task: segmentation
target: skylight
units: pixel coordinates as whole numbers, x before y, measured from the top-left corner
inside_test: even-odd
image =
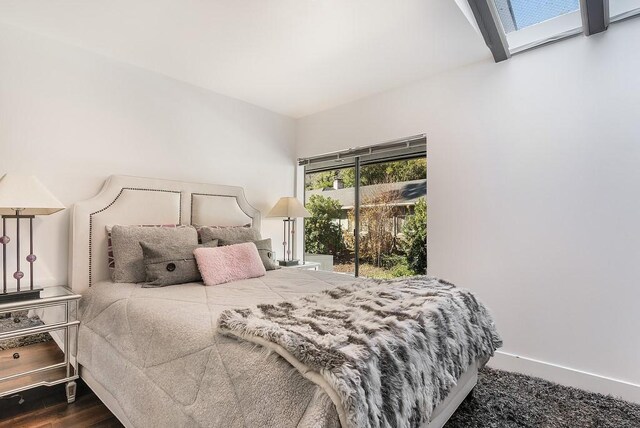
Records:
[[[610,18],[611,22],[618,21],[636,15],[640,13],[640,0],[610,0],[609,5],[610,14]]]
[[[589,36],[606,31],[610,23],[626,19],[633,16],[640,16],[640,0],[466,0],[469,7],[459,6],[469,18],[469,11],[473,15],[475,27],[482,35],[496,62],[506,60],[512,55],[532,48],[579,34]],[[456,0],[460,6],[463,0]]]
[[[533,25],[538,24],[569,13],[579,11],[579,0],[494,0],[498,12],[504,29],[507,34]]]
[[[493,0],[507,40],[510,53],[514,53],[536,45],[540,42],[575,34],[581,32],[580,0]]]

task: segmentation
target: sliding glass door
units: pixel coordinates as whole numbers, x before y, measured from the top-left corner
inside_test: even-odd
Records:
[[[305,261],[320,262],[320,269],[374,278],[392,278],[426,273],[427,261],[427,221],[426,212],[427,176],[426,140],[423,147],[418,144],[405,146],[376,153],[371,150],[349,156],[338,154],[336,160],[330,155],[300,161],[305,165],[305,205],[313,216],[304,220]]]
[[[388,162],[365,164],[360,167],[359,243],[358,260],[360,277],[387,278],[407,276],[426,273],[426,158],[422,158],[406,159]]]
[[[355,197],[355,167],[339,168],[305,174],[305,206],[312,216],[304,220],[304,229],[305,261],[320,262],[320,270],[324,270],[355,274],[355,231],[354,214],[356,204]]]

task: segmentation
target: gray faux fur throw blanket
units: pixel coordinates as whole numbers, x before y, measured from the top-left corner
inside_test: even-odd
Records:
[[[367,280],[340,287],[293,301],[260,305],[253,309],[228,310],[222,313],[218,321],[219,332],[262,345],[280,354],[309,379],[324,388],[336,406],[343,427],[417,427],[427,424],[435,407],[443,400],[462,374],[475,360],[489,358],[502,343],[488,310],[468,291],[436,278],[420,276],[387,281]]]

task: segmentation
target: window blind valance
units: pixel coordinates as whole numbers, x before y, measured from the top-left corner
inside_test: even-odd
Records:
[[[339,168],[354,166],[356,158],[359,158],[361,165],[425,156],[427,143],[425,134],[421,134],[405,138],[375,145],[354,148],[308,157],[298,159],[299,165],[304,166],[307,173],[312,172],[317,172],[329,169],[335,169],[339,164]]]

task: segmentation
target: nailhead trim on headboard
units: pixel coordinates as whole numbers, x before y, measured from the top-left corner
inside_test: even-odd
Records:
[[[89,288],[92,284],[92,243],[93,221],[93,216],[97,214],[101,213],[109,209],[120,197],[125,190],[154,192],[175,193],[179,194],[180,199],[179,210],[179,219],[178,223],[181,224],[182,222],[182,193],[183,192],[179,191],[160,189],[137,188],[123,187],[113,201],[103,208],[90,214],[89,225]]]
[[[235,199],[237,204],[241,211],[247,215],[251,219],[251,223],[253,226],[253,216],[242,209],[237,196],[229,195],[214,194],[202,193],[191,193],[190,210],[190,224],[193,224],[193,210],[194,196],[200,196],[223,197],[231,197]],[[250,206],[255,209],[251,204]]]

